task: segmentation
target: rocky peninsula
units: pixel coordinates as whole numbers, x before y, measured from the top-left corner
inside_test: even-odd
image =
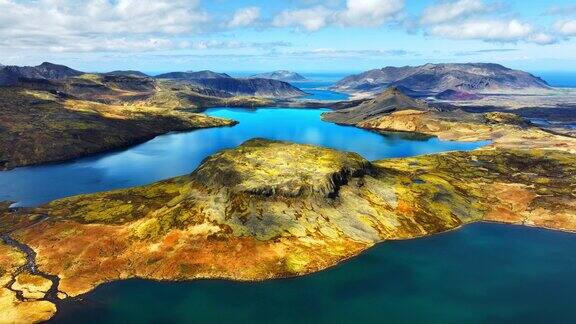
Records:
[[[202,109],[217,106],[234,106],[251,107],[269,105],[277,98],[302,95],[302,91],[284,82],[260,79],[236,79],[209,71],[191,73],[168,74],[159,78],[152,78],[138,71],[116,71],[101,74],[85,73],[60,65],[45,63],[35,67],[0,66],[0,143],[0,169],[4,169],[70,159],[120,148],[148,140],[158,135],[173,131],[185,131],[200,128],[235,125],[234,121],[214,118],[201,114]],[[188,79],[178,79],[179,74],[184,74]]]
[[[58,276],[58,296],[78,296],[105,282],[136,277],[158,280],[185,280],[201,278],[225,278],[237,280],[256,280],[303,275],[330,267],[382,241],[413,238],[450,230],[471,222],[492,221],[571,231],[576,231],[576,206],[573,201],[576,184],[576,165],[573,154],[557,149],[520,149],[489,147],[469,152],[455,152],[402,159],[394,159],[370,162],[355,154],[302,144],[253,139],[234,149],[227,150],[209,157],[192,174],[142,187],[66,198],[34,209],[4,210],[5,235],[35,251],[35,264],[41,272]],[[5,281],[16,280],[19,257],[3,261]],[[26,299],[18,299],[12,289],[4,288],[4,298],[16,307],[37,307]],[[11,252],[14,248],[5,241],[3,249]]]

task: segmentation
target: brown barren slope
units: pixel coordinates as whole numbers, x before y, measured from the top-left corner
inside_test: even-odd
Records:
[[[200,114],[164,108],[160,106],[150,106],[122,103],[109,104],[72,98],[62,98],[55,94],[44,91],[28,90],[21,88],[0,88],[0,152],[0,169],[70,159],[122,147],[147,140],[170,131],[181,131],[199,128],[234,125],[234,121],[215,118]]]

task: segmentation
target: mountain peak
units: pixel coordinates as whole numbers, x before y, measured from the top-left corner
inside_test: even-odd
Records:
[[[342,92],[376,94],[391,86],[401,86],[424,95],[437,94],[449,90],[455,90],[473,93],[485,93],[495,91],[513,91],[531,89],[548,89],[549,85],[543,80],[523,71],[513,70],[498,64],[490,63],[444,63],[436,64],[431,63],[420,66],[388,67],[376,70],[371,70],[360,74],[347,77],[337,83],[334,89]]]
[[[5,67],[0,70],[0,86],[10,86],[17,85],[21,79],[35,79],[56,80],[60,80],[81,75],[85,73],[73,69],[63,65],[54,64],[49,62],[44,62],[36,67],[28,66],[22,66],[24,67],[15,66]]]
[[[220,73],[208,70],[203,70],[201,71],[173,72],[161,74],[156,76],[156,78],[163,79],[186,80],[208,79],[212,79],[231,78],[231,76],[225,73]]]
[[[277,80],[287,82],[289,82],[306,81],[307,79],[301,75],[297,73],[286,70],[279,70],[275,71],[266,73],[262,73],[251,76],[250,78],[260,78]]]
[[[402,88],[398,87],[390,87],[373,99],[367,100],[357,106],[328,113],[323,115],[326,120],[338,123],[349,124],[354,124],[397,111],[406,110],[431,111],[434,109],[424,102],[419,100],[414,99],[404,93]]]
[[[49,62],[42,62],[41,64],[36,67],[65,67],[64,65],[60,65]]]

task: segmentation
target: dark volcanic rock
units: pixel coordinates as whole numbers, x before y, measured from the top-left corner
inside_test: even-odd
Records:
[[[306,81],[307,79],[301,75],[297,73],[289,71],[283,70],[279,70],[279,71],[257,74],[250,77],[253,78],[260,78],[278,80],[288,82]]]
[[[109,72],[103,74],[105,75],[118,76],[126,76],[137,77],[141,77],[145,78],[150,76],[142,72],[133,70],[115,70],[117,71],[113,71]]]
[[[156,78],[161,79],[184,80],[210,79],[215,78],[232,78],[228,74],[224,73],[219,73],[207,70],[202,71],[194,72],[173,72],[157,75]]]
[[[234,96],[253,96],[264,97],[285,98],[303,96],[305,92],[285,82],[271,79],[253,78],[245,79],[237,78],[233,78],[226,74],[221,74],[210,71],[201,71],[199,72],[174,72],[155,76],[159,79],[167,79],[185,82],[198,86],[202,88],[217,91],[222,91]]]
[[[449,89],[442,92],[436,95],[435,98],[441,100],[457,101],[478,100],[482,98],[482,97],[476,94],[468,92]]]
[[[132,75],[114,74],[116,75],[104,75],[101,81],[109,87],[111,86],[123,90],[132,91],[149,92],[154,91],[155,87],[154,80],[148,77],[144,77]]]
[[[429,106],[423,101],[416,100],[406,95],[398,89],[393,87],[388,89],[377,97],[373,99],[365,101],[356,106],[349,108],[333,111],[335,112],[324,113],[322,117],[325,120],[337,123],[346,124],[355,124],[381,115],[390,113],[401,110],[412,110],[431,111],[436,109]]]
[[[361,92],[378,93],[391,86],[397,86],[405,87],[413,91],[431,94],[436,94],[448,90],[455,90],[474,93],[496,91],[504,91],[528,89],[548,89],[549,85],[545,81],[526,72],[510,69],[498,64],[476,63],[466,64],[428,64],[421,66],[389,67],[368,71],[360,74],[347,77],[340,81],[334,86],[335,90],[344,92],[355,93]]]
[[[21,79],[35,79],[56,80],[60,80],[84,74],[84,73],[70,68],[63,65],[59,65],[45,62],[40,65],[35,67],[27,66],[22,67],[16,66],[5,66],[0,69],[0,86],[10,86],[17,85]]]
[[[268,79],[252,79],[218,78],[212,78],[210,79],[198,79],[191,82],[205,88],[217,90],[225,91],[237,96],[248,96],[271,97],[283,98],[303,96],[306,93],[288,83],[280,81]]]

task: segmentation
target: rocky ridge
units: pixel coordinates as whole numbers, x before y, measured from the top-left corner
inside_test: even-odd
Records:
[[[303,76],[297,73],[285,70],[280,70],[276,71],[267,73],[262,73],[251,76],[250,78],[258,78],[271,79],[278,80],[286,82],[296,82],[307,81],[307,79]]]
[[[407,109],[422,111],[431,111],[435,109],[423,101],[414,99],[406,95],[399,88],[393,87],[386,90],[375,98],[366,100],[357,105],[348,108],[338,109],[332,112],[323,115],[324,119],[332,122],[344,124],[353,124],[370,119],[377,116]]]
[[[465,64],[428,64],[420,66],[390,67],[372,70],[356,75],[348,76],[337,83],[333,88],[333,90],[355,94],[361,93],[371,95],[377,94],[389,87],[404,87],[422,95],[434,95],[449,90],[454,90],[473,93],[507,92],[537,90],[549,90],[549,86],[545,81],[526,72],[510,69],[497,64],[481,63],[469,63]]]
[[[288,83],[282,81],[264,78],[233,78],[226,74],[221,74],[210,71],[203,71],[199,72],[175,72],[156,76],[157,79],[166,79],[186,82],[203,88],[220,91],[227,93],[231,96],[253,96],[269,98],[286,98],[304,96],[304,92]]]

